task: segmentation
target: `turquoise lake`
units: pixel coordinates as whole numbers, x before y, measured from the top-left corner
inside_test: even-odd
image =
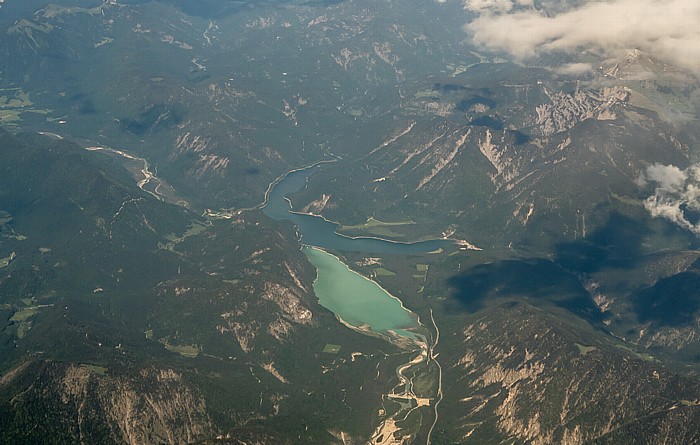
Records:
[[[293,213],[287,196],[302,189],[311,175],[320,167],[317,166],[290,172],[271,188],[266,204],[262,210],[267,216],[277,220],[290,220],[297,226],[303,245],[303,251],[317,270],[317,279],[314,284],[314,290],[320,304],[328,309],[348,324],[357,327],[368,327],[374,332],[385,335],[391,331],[402,337],[416,338],[416,334],[405,330],[420,326],[418,320],[395,298],[390,295],[375,282],[350,269],[337,257],[323,250],[348,251],[372,254],[406,254],[427,253],[454,243],[449,240],[435,240],[412,243],[399,243],[373,238],[350,238],[339,235],[335,232],[338,225],[317,216]]]
[[[400,301],[392,297],[376,283],[351,270],[335,256],[320,249],[304,246],[303,251],[317,270],[317,279],[314,284],[314,290],[319,299],[320,304],[328,309],[352,326],[360,327],[367,324],[373,332],[384,334],[390,331],[399,331],[418,326],[417,320],[401,305]]]

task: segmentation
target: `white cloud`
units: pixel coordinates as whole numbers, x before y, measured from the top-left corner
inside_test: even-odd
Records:
[[[673,192],[674,191],[680,191],[688,178],[688,176],[684,171],[677,167],[672,165],[665,165],[657,163],[647,167],[646,176],[649,181],[656,182],[661,190]]]
[[[521,60],[544,54],[560,53],[573,54],[586,50],[593,50],[609,57],[621,54],[625,49],[636,48],[656,58],[700,74],[700,0],[588,0],[551,2],[542,0],[537,8],[531,0],[464,0],[464,8],[477,14],[476,18],[464,26],[474,43],[488,49],[504,51]]]
[[[644,201],[644,206],[652,216],[665,218],[695,233],[700,235],[700,222],[691,222],[686,216],[683,209],[689,209],[696,212],[700,210],[700,165],[696,164],[684,170],[672,165],[653,164],[647,168],[639,183],[641,185],[645,185],[650,182],[656,183],[656,187],[653,194]]]
[[[553,70],[557,73],[563,75],[580,76],[593,73],[594,69],[590,64],[586,63],[567,63]]]

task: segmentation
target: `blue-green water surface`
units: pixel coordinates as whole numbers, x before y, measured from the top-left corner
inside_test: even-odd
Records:
[[[298,227],[302,244],[320,247],[331,250],[383,255],[388,254],[409,255],[429,252],[454,245],[454,241],[441,239],[423,241],[412,243],[403,243],[368,237],[351,238],[337,234],[336,231],[338,224],[314,215],[294,213],[286,196],[299,191],[304,187],[308,179],[321,166],[315,166],[288,173],[284,178],[273,187],[268,196],[267,202],[262,210],[267,216],[277,220],[290,220]]]
[[[308,179],[320,166],[314,166],[289,173],[272,187],[262,210],[267,216],[277,220],[290,220],[297,226],[303,247],[303,251],[317,270],[317,279],[314,284],[314,290],[321,304],[350,325],[360,328],[368,328],[374,332],[385,335],[392,332],[396,335],[407,338],[415,338],[416,334],[409,329],[419,327],[419,322],[413,314],[403,307],[400,301],[389,294],[375,282],[351,270],[338,258],[324,250],[360,252],[370,254],[406,254],[427,253],[454,244],[451,240],[434,240],[412,243],[398,243],[375,238],[349,238],[336,233],[337,224],[317,216],[294,213],[286,196],[299,191],[304,187]]]
[[[304,246],[303,251],[317,270],[317,279],[314,284],[314,290],[319,299],[320,304],[328,309],[352,326],[359,327],[367,325],[375,332],[385,334],[389,331],[398,331],[401,336],[403,330],[418,326],[417,320],[401,305],[400,301],[392,297],[376,283],[351,270],[335,256],[320,249]]]

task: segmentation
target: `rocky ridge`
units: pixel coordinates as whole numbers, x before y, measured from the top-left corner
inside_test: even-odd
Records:
[[[579,338],[562,322],[545,313],[523,305],[510,308],[496,308],[471,320],[462,331],[447,340],[442,351],[451,358],[446,367],[446,377],[458,382],[446,396],[443,412],[450,417],[449,423],[460,431],[454,439],[475,441],[479,443],[500,443],[504,440],[536,444],[558,444],[576,445],[603,442],[632,423],[645,430],[646,443],[679,443],[680,437],[688,443],[700,440],[700,392],[696,384],[623,350],[615,350],[603,341]],[[629,438],[617,436],[621,443],[631,443]],[[650,412],[655,421],[644,425]]]
[[[614,120],[618,117],[615,111],[616,106],[625,102],[629,97],[629,91],[622,87],[605,87],[600,90],[579,90],[572,94],[545,91],[551,102],[536,106],[536,123],[542,136],[548,136],[571,129],[580,122],[590,119],[603,120]]]

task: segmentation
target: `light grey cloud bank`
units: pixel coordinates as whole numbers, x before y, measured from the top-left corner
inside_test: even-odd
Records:
[[[700,165],[696,164],[684,170],[672,165],[655,164],[648,167],[640,180],[640,185],[651,183],[655,184],[654,194],[648,197],[643,204],[652,216],[665,218],[700,235],[700,222],[693,223],[685,215],[682,209],[686,208],[696,212],[700,210]]]
[[[613,57],[633,48],[641,50],[658,59],[700,74],[700,0],[574,0],[562,1],[540,0],[463,0],[464,8],[476,14],[476,18],[466,25],[465,29],[475,44],[493,50],[499,50],[507,52],[517,59],[524,60],[544,54],[560,53],[573,54],[586,50],[598,51],[604,57]]]

